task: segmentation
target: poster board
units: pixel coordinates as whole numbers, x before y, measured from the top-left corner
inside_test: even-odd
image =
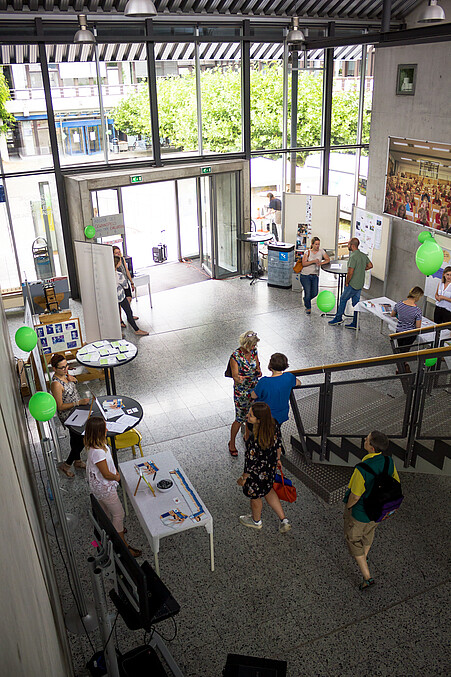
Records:
[[[388,271],[391,237],[391,217],[379,215],[357,207],[353,207],[351,227],[351,237],[357,237],[360,241],[360,250],[368,255],[373,264],[372,275],[383,282],[386,282]]]
[[[334,251],[336,256],[338,243],[339,209],[339,197],[326,195],[309,195],[293,193],[283,193],[283,236],[285,242],[295,244],[299,225],[307,226],[309,231],[308,246],[312,235],[320,238],[322,248]]]
[[[113,259],[113,251],[111,246],[90,242],[74,241],[78,278],[82,301],[85,325],[86,340],[87,344],[102,339],[122,339],[118,308],[116,276]]]
[[[64,353],[65,351],[79,349],[82,345],[82,341],[79,318],[72,317],[69,320],[52,323],[36,325],[35,328],[38,338],[39,344],[42,354]]]

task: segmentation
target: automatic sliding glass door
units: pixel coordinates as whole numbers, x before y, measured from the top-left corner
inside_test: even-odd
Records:
[[[200,191],[201,239],[201,263],[213,279],[222,279],[237,273],[237,243],[236,239],[238,226],[239,214],[238,208],[239,204],[239,172],[228,172],[199,178]]]

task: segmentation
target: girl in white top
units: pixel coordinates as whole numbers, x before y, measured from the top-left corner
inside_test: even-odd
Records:
[[[302,258],[302,271],[300,276],[300,280],[304,290],[304,300],[305,310],[307,314],[311,314],[311,302],[318,294],[319,278],[319,274],[321,266],[330,262],[330,258],[324,250],[320,248],[320,239],[314,236],[311,241],[311,248],[305,251]]]
[[[107,431],[105,420],[101,417],[90,417],[87,421],[84,440],[88,455],[86,470],[89,487],[91,492],[99,502],[104,511],[111,521],[114,527],[134,557],[138,557],[142,554],[140,550],[134,548],[126,543],[124,535],[124,510],[117,494],[117,487],[120,480],[120,476],[116,469],[110,450],[106,443]]]
[[[434,322],[438,324],[447,322],[451,322],[451,266],[447,266],[443,272],[442,279],[438,284],[435,296],[437,302],[434,313]]]

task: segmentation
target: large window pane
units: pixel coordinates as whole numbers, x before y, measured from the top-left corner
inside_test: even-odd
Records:
[[[329,195],[340,195],[340,230],[339,237],[340,241],[349,237],[352,206],[355,200],[356,151],[343,150],[341,151],[331,151],[330,156],[329,179]]]
[[[362,141],[364,143],[369,143],[370,137],[370,129],[372,110],[373,89],[374,75],[374,68],[375,50],[373,46],[369,46],[367,52],[367,56],[365,80],[364,111],[363,109]]]
[[[14,236],[18,253],[21,272],[28,280],[37,280],[37,275],[32,250],[33,241],[39,237],[45,238],[52,259],[56,276],[67,275],[67,270],[59,209],[54,174],[47,175],[27,176],[11,178],[6,180],[12,219]]]
[[[339,47],[334,49],[334,66],[333,89],[332,106],[331,145],[340,145],[355,144],[357,140],[357,130],[359,106],[361,63],[361,46],[357,47]]]
[[[282,55],[283,49],[282,45],[271,45],[256,43],[251,46],[250,90],[251,138],[251,150],[277,149],[282,147],[283,121],[283,61],[279,58],[271,59],[259,56],[270,52]]]
[[[320,180],[322,151],[305,151],[294,154],[292,153],[286,153],[286,172],[285,176],[286,184],[286,191],[307,194],[320,194]],[[293,182],[295,186],[295,191],[290,190]]]
[[[6,133],[6,143],[4,137],[0,143],[0,147],[5,173],[53,168],[53,159],[51,154],[47,115],[40,65],[35,63],[30,64],[15,64],[2,68],[10,93],[10,99],[5,102],[6,109],[14,117],[8,124],[8,129]]]
[[[173,155],[198,154],[198,136],[196,86],[196,76],[194,54],[194,43],[164,43],[155,45],[158,103],[161,151],[163,155]]]
[[[297,66],[293,59],[293,54],[290,55],[289,65],[288,92],[288,146],[305,147],[321,145],[322,109],[323,83],[323,51],[315,55],[315,59],[308,59],[304,67],[303,55],[299,53]],[[295,143],[291,138],[292,92],[293,84],[293,78],[296,73],[298,77],[297,116],[296,132],[297,136]],[[295,63],[295,69],[292,68]]]
[[[241,51],[239,43],[200,43],[199,47],[200,53],[202,117],[202,136],[204,152],[224,153],[242,150],[242,118],[241,95]]]
[[[271,192],[276,198],[282,199],[283,173],[283,159],[278,155],[263,155],[251,158],[250,174],[251,176],[251,217],[256,224],[258,230],[269,230],[271,225],[273,212],[268,207],[270,199],[266,195]]]
[[[3,292],[9,290],[20,288],[20,281],[15,258],[10,230],[7,215],[6,206],[6,202],[0,202],[0,234],[2,245],[0,252],[0,287]]]

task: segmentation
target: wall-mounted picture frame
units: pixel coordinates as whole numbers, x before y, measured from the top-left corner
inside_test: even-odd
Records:
[[[417,64],[399,64],[397,71],[396,94],[399,95],[413,96],[415,93]]]

